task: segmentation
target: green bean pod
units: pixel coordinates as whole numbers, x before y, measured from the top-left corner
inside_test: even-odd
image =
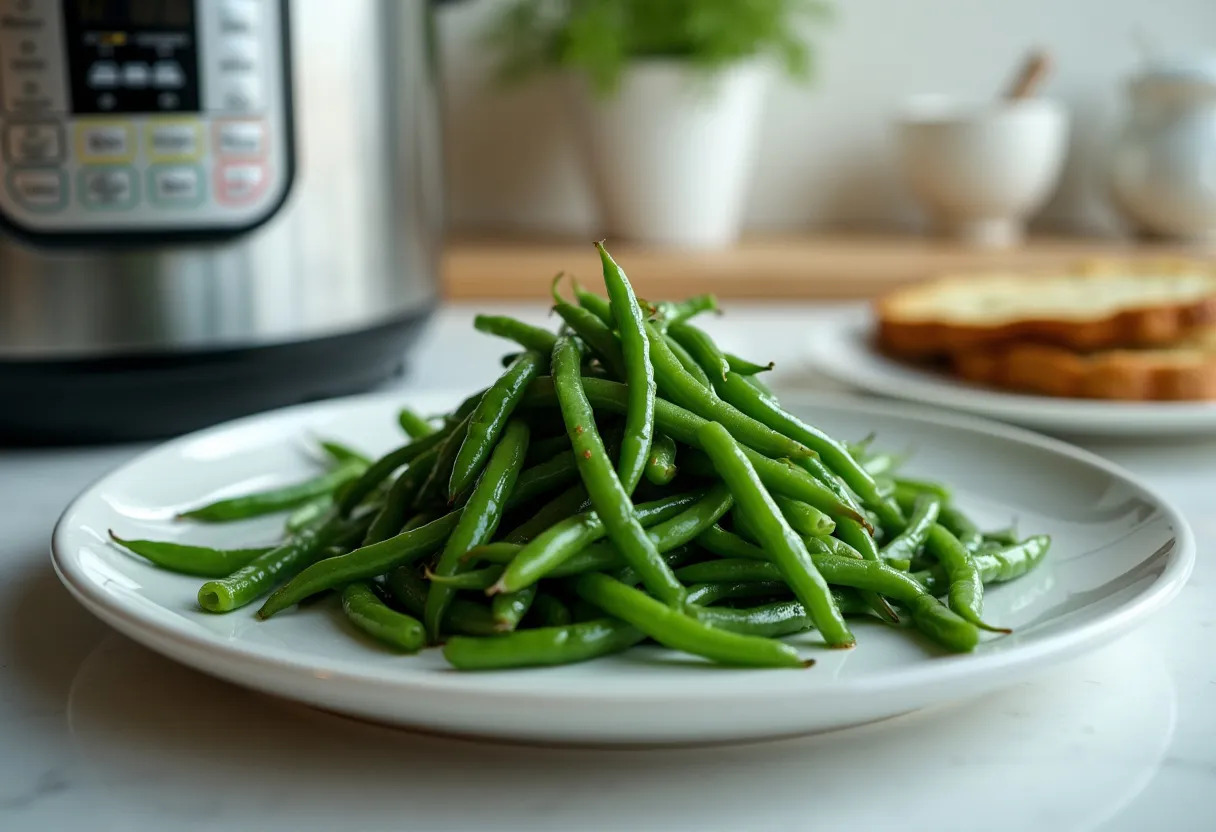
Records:
[[[451,665],[462,670],[486,670],[571,664],[623,651],[645,639],[645,634],[624,622],[606,618],[576,624],[543,627],[518,631],[508,634],[482,638],[456,636],[449,639],[444,646],[444,656]]]
[[[546,592],[539,592],[534,600],[531,612],[534,619],[539,622],[541,627],[556,627],[569,625],[572,621],[572,616],[569,607],[555,596]]]
[[[251,518],[294,508],[313,499],[332,492],[342,484],[360,477],[366,467],[362,462],[350,461],[340,465],[320,476],[301,482],[282,487],[222,500],[180,513],[178,517],[206,522],[227,522]]]
[[[355,463],[365,467],[371,465],[373,461],[364,454],[345,444],[332,439],[323,439],[319,441],[320,447],[333,462],[339,465],[349,463]]]
[[[661,331],[665,331],[671,326],[688,320],[700,314],[711,311],[715,312],[719,311],[716,297],[712,294],[703,294],[675,302],[665,301],[655,304],[652,319],[655,324]]]
[[[622,440],[617,474],[626,493],[631,495],[642,477],[653,439],[656,389],[655,373],[645,321],[640,305],[626,276],[601,243],[595,245],[600,257],[611,310],[620,341],[628,393],[624,434]]]
[[[711,380],[719,381],[724,380],[731,369],[729,360],[709,335],[693,325],[686,323],[672,323],[667,330],[668,335],[683,347],[702,369]]]
[[[338,501],[339,511],[342,515],[349,515],[362,501],[397,469],[416,459],[442,443],[448,435],[448,430],[443,430],[406,444],[391,451],[377,460],[369,467],[347,488]]]
[[[181,574],[199,577],[222,578],[243,567],[256,558],[270,551],[270,547],[232,549],[220,549],[208,547],[186,545],[165,541],[123,539],[110,530],[109,535],[114,543],[162,568]]]
[[[674,478],[677,472],[676,459],[676,443],[666,434],[660,433],[655,437],[645,469],[645,476],[647,480],[655,485],[663,486],[669,484]]]
[[[646,534],[637,518],[628,492],[611,465],[595,422],[594,414],[584,391],[584,383],[580,373],[580,356],[577,346],[570,336],[559,338],[553,354],[552,362],[557,398],[573,446],[575,461],[594,508],[606,531],[626,559],[642,576],[648,590],[664,602],[675,605],[681,603],[684,592]]]
[[[412,439],[417,440],[435,433],[436,429],[429,421],[408,407],[402,407],[398,413],[398,422],[403,431]]]
[[[290,513],[284,523],[285,531],[290,534],[294,534],[319,521],[328,514],[335,504],[334,494],[325,494],[303,503]]]
[[[552,290],[554,309],[575,334],[579,336],[617,379],[624,381],[627,377],[624,353],[621,345],[611,327],[590,310],[569,303],[562,298],[557,290],[560,274],[553,283]]]
[[[595,293],[587,290],[576,280],[572,280],[572,286],[579,305],[596,315],[601,321],[610,326],[614,326],[614,321],[609,300]]]
[[[633,626],[666,647],[698,655],[719,663],[738,666],[804,668],[811,665],[811,661],[801,659],[794,648],[777,641],[727,632],[716,629],[606,575],[592,573],[577,578],[573,585],[580,597]]]
[[[369,546],[395,536],[403,530],[404,523],[412,514],[419,495],[424,484],[438,458],[441,448],[436,446],[418,457],[400,473],[389,490],[379,511],[375,516],[362,543],[363,546]]]
[[[677,341],[665,334],[664,339],[669,349],[683,367],[699,384],[710,392],[714,392],[711,380],[702,367],[690,353]]]
[[[537,595],[537,589],[534,585],[517,592],[497,594],[491,600],[490,607],[496,629],[501,632],[509,632],[514,631],[531,607]]]
[[[941,506],[941,500],[930,494],[923,494],[917,500],[904,530],[884,546],[880,553],[883,560],[888,562],[896,560],[909,561],[916,556],[924,544],[930,529],[937,519]]]
[[[790,527],[743,452],[723,425],[708,422],[699,432],[701,441],[714,466],[733,494],[736,504],[758,536],[758,541],[778,567],[782,576],[811,615],[820,633],[828,644],[834,647],[849,647],[856,643],[842,615],[833,602],[830,589],[813,562],[804,542]]]
[[[511,420],[475,486],[472,494],[461,512],[459,521],[448,539],[433,570],[438,576],[452,576],[459,570],[462,557],[471,549],[490,540],[499,526],[508,498],[514,487],[525,457],[530,434],[527,424],[520,420]],[[438,583],[432,583],[428,591],[424,620],[429,638],[434,642],[438,640],[445,615],[456,591]]]
[[[425,633],[421,622],[414,618],[389,608],[375,593],[367,583],[355,582],[344,587],[341,593],[342,608],[348,620],[357,628],[378,641],[401,651],[413,653],[425,646]]]
[[[537,510],[531,517],[504,536],[505,543],[525,544],[550,527],[583,511],[589,504],[585,488],[579,483],[562,492]]]
[[[983,599],[983,583],[981,574],[976,562],[960,540],[940,523],[935,523],[930,527],[926,540],[926,551],[936,558],[943,568],[949,580],[947,593],[950,609],[976,626],[994,632],[1007,633],[1012,631],[986,624],[982,619]]]
[[[461,513],[452,512],[423,526],[403,532],[387,540],[349,552],[338,557],[327,558],[307,567],[269,597],[258,612],[258,618],[266,619],[316,593],[336,588],[355,581],[366,580],[385,573],[400,565],[416,561],[438,549],[456,526]]]
[[[474,328],[482,332],[514,341],[526,349],[545,355],[550,354],[557,337],[552,333],[541,328],[530,325],[516,319],[505,316],[479,315],[474,318]]]
[[[454,460],[448,488],[448,500],[451,504],[473,483],[498,441],[507,423],[531,381],[537,377],[547,362],[543,355],[529,351],[520,356],[488,390],[470,416],[467,431]]]
[[[763,365],[755,363],[739,357],[730,353],[724,353],[730,371],[746,378],[765,372],[772,371],[775,365],[772,361]],[[767,395],[772,396],[771,391],[760,390]]]

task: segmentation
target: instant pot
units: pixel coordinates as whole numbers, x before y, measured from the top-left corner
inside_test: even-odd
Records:
[[[168,435],[264,408],[368,388],[400,369],[406,348],[436,301],[443,207],[439,113],[430,2],[410,0],[0,0],[0,436],[12,440],[86,441]]]

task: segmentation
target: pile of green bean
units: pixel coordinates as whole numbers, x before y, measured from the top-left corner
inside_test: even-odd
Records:
[[[717,307],[711,296],[654,305],[639,300],[622,270],[600,245],[607,299],[573,284],[574,299],[564,298],[554,280],[554,308],[563,322],[557,334],[504,316],[478,316],[475,328],[517,343],[499,379],[448,414],[425,419],[405,409],[399,419],[409,441],[374,461],[336,442],[322,443],[331,463],[325,474],[290,487],[224,500],[183,513],[196,522],[223,522],[288,511],[283,539],[272,547],[223,550],[144,540],[115,542],[159,566],[208,579],[197,592],[202,610],[228,614],[266,596],[256,615],[265,620],[324,593],[337,593],[349,624],[389,647],[410,653],[440,643],[448,661],[460,670],[567,664],[621,651],[646,640],[732,666],[803,667],[812,664],[778,636],[812,630],[831,648],[853,647],[849,618],[872,616],[957,653],[974,649],[981,629],[1005,632],[982,619],[984,584],[1017,579],[1043,559],[1050,543],[1043,535],[1019,541],[1012,531],[983,533],[953,503],[944,485],[899,477],[900,458],[870,449],[871,442],[845,445],[787,412],[760,379],[767,366],[724,353],[691,319]]]

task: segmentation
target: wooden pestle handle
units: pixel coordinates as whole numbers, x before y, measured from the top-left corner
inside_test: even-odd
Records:
[[[1021,66],[1018,73],[1013,82],[1006,92],[1004,98],[1008,100],[1019,100],[1031,97],[1051,69],[1051,62],[1050,57],[1045,51],[1035,50],[1029,54]]]

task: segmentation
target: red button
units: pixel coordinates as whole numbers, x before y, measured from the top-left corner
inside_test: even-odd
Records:
[[[244,204],[257,199],[265,189],[269,180],[269,173],[264,163],[233,163],[220,166],[216,172],[216,190],[221,202],[232,204]]]

